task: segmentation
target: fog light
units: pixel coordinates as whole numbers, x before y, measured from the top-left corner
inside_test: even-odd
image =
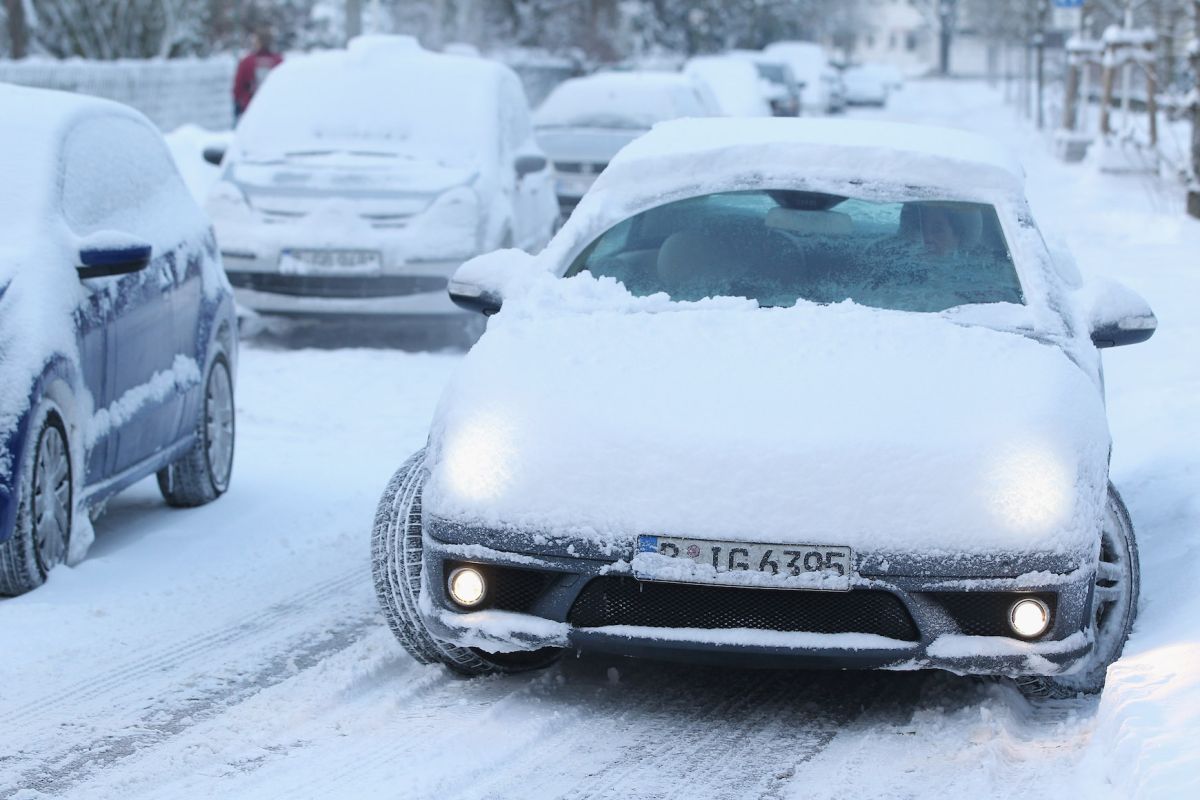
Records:
[[[486,593],[486,584],[482,573],[477,569],[470,567],[458,567],[451,572],[447,581],[448,590],[451,598],[455,603],[465,607],[472,607],[482,603]]]
[[[1011,608],[1009,618],[1011,628],[1020,637],[1030,639],[1040,636],[1048,629],[1050,622],[1050,613],[1047,604],[1038,598],[1022,598],[1014,603]]]

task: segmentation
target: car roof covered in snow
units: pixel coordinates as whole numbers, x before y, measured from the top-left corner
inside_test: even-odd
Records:
[[[637,169],[647,160],[689,158],[698,160],[737,150],[742,157],[751,157],[746,167],[763,168],[778,166],[783,158],[789,168],[799,173],[807,170],[836,171],[848,177],[855,176],[866,181],[885,179],[913,186],[961,185],[964,179],[960,170],[969,170],[974,178],[989,175],[996,184],[1023,184],[1024,170],[1012,154],[993,140],[961,130],[900,123],[849,120],[768,118],[764,119],[695,119],[664,122],[623,149],[610,165],[614,168]]]
[[[237,127],[234,150],[241,155],[274,157],[283,153],[318,148],[396,151],[456,162],[483,151],[500,137],[500,109],[524,103],[523,91],[515,72],[498,62],[483,58],[437,53],[423,49],[412,36],[357,36],[346,49],[328,50],[290,57],[271,72]]]
[[[141,113],[115,102],[73,93],[23,87],[0,83],[0,115],[5,121],[0,134],[0,175],[4,176],[4,190],[0,195],[0,228],[31,230],[37,228],[49,211],[59,184],[59,154],[64,136],[78,120],[97,114],[122,116],[147,124]]]
[[[535,124],[541,127],[554,126],[587,126],[615,117],[622,118],[638,127],[648,128],[656,123],[684,115],[710,114],[715,110],[705,108],[696,83],[691,77],[678,73],[646,71],[600,73],[567,80],[554,89],[535,114]]]

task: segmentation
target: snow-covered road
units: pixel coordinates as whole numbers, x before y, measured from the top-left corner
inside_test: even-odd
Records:
[[[378,496],[395,466],[423,442],[434,403],[458,356],[377,349],[284,349],[262,339],[245,341],[239,379],[239,441],[233,488],[223,500],[199,510],[165,508],[150,481],[112,501],[88,559],[30,595],[0,604],[0,798],[388,797],[407,798],[823,798],[1200,796],[1195,742],[1200,735],[1200,604],[1193,591],[1200,583],[1200,358],[1200,263],[1200,224],[1181,216],[1176,190],[1145,178],[1104,176],[1050,159],[1045,142],[1019,124],[997,94],[974,83],[911,83],[880,116],[968,127],[1004,138],[1021,154],[1029,171],[1031,200],[1044,225],[1065,234],[1086,273],[1115,275],[1146,294],[1160,316],[1160,332],[1150,343],[1106,357],[1115,473],[1138,527],[1143,563],[1142,617],[1104,696],[1032,707],[1009,685],[931,673],[874,674],[741,671],[574,657],[540,675],[466,681],[412,662],[397,645],[376,610],[369,574],[368,531]]]

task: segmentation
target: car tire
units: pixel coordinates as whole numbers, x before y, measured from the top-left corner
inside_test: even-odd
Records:
[[[1119,658],[1136,618],[1140,583],[1140,569],[1135,535],[1130,515],[1116,488],[1110,484],[1103,526],[1100,566],[1094,603],[1096,643],[1083,664],[1071,674],[1052,676],[1024,676],[1016,679],[1017,686],[1030,699],[1060,699],[1101,692],[1104,686],[1108,667]],[[1108,599],[1099,597],[1103,591]]]
[[[556,661],[560,652],[556,650],[510,653],[491,653],[475,648],[462,647],[432,637],[418,611],[423,568],[422,489],[426,476],[425,451],[421,450],[408,459],[394,475],[381,497],[374,523],[372,541],[372,565],[376,594],[388,624],[404,649],[420,664],[443,664],[456,673],[467,676],[513,673],[542,668]]]
[[[0,595],[18,595],[42,585],[53,567],[66,560],[74,516],[74,486],[70,444],[62,417],[51,407],[43,404],[34,414],[36,432],[18,490],[18,506],[13,535],[0,545]]]
[[[167,505],[184,508],[204,505],[222,495],[228,488],[231,475],[236,429],[233,384],[228,360],[223,352],[218,352],[211,362],[205,380],[203,396],[193,444],[186,454],[157,473],[158,485]]]

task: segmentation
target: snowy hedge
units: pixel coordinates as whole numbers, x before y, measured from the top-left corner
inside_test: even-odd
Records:
[[[214,130],[225,130],[233,127],[231,89],[235,62],[232,57],[215,57],[206,59],[165,59],[101,61],[36,59],[18,61],[0,60],[0,81],[29,86],[76,92],[103,97],[127,104],[143,112],[162,129],[168,131],[186,124],[192,124]]]

